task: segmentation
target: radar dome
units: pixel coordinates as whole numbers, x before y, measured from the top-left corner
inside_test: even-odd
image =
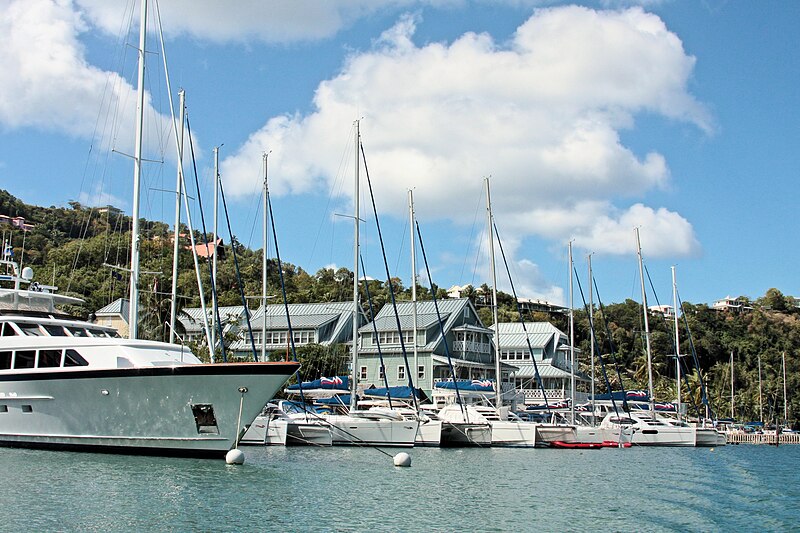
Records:
[[[22,271],[21,276],[24,280],[29,281],[33,280],[33,274],[34,276],[33,269],[30,267],[24,267]]]

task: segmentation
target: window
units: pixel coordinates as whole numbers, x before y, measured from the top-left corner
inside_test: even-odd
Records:
[[[28,323],[19,323],[18,326],[26,336],[45,336],[42,330],[38,324]]]
[[[68,325],[67,330],[71,333],[73,337],[89,337],[88,333],[85,329],[76,327],[69,327]]]
[[[401,380],[405,379],[405,366],[401,365],[400,364],[397,368],[397,377],[400,381]]]
[[[2,351],[0,354],[0,370],[6,369],[10,369],[11,367],[12,356],[12,352],[8,351]]]
[[[14,368],[19,369],[25,369],[34,367],[35,359],[35,351],[31,350],[23,350],[15,352],[14,364]]]
[[[423,365],[419,365],[418,368],[418,379],[424,379],[425,377],[425,366]]]
[[[88,362],[76,351],[72,349],[67,349],[65,353],[64,362],[64,367],[84,366],[88,366]]]
[[[7,405],[0,405],[0,413],[6,413],[8,412],[8,408]]]
[[[106,339],[109,335],[103,330],[97,329],[91,329],[89,330],[88,330],[91,336],[96,337],[106,337]]]
[[[61,367],[61,350],[39,350],[38,368],[44,368]]]
[[[18,335],[16,331],[13,327],[11,323],[4,323],[0,325],[2,328],[2,336],[13,336]]]
[[[63,326],[48,324],[43,325],[43,326],[50,336],[66,336],[66,331],[65,333]]]
[[[360,369],[360,379],[367,379],[368,374],[367,371],[367,366],[361,366]]]
[[[384,379],[385,375],[385,367],[381,365],[379,369],[379,379],[382,380]]]

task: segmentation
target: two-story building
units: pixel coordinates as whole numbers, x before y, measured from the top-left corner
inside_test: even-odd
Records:
[[[542,388],[536,378],[536,369],[538,371],[548,402],[565,400],[570,397],[571,378],[570,365],[571,351],[568,336],[548,322],[528,322],[524,324],[518,323],[499,323],[499,329],[492,325],[492,332],[500,332],[494,339],[499,345],[500,361],[518,368],[510,374],[510,380],[518,394],[523,395],[525,404],[537,404],[544,403]],[[575,377],[577,390],[585,390],[589,383],[589,379],[577,370],[577,360],[579,353],[576,348],[575,355],[576,360]],[[576,402],[585,400],[589,396],[584,392],[576,393]]]
[[[472,303],[466,298],[438,300],[441,325],[433,301],[424,301],[416,303],[416,340],[414,334],[413,304],[409,302],[397,302],[397,313],[400,323],[400,331],[392,304],[384,305],[373,321],[361,327],[359,331],[360,341],[358,367],[359,387],[384,387],[384,379],[380,365],[379,348],[383,358],[389,386],[408,385],[408,379],[403,352],[404,346],[409,367],[417,369],[413,381],[415,386],[430,394],[434,382],[451,379],[451,373],[447,357],[448,352],[458,379],[494,379],[495,372],[494,357],[491,339],[492,331],[483,325]],[[414,356],[415,342],[417,355],[415,365]]]
[[[329,302],[327,303],[305,303],[289,304],[288,309],[295,347],[310,344],[319,344],[323,346],[330,346],[336,344],[352,344],[352,325],[354,302]],[[266,306],[266,313],[263,306],[250,315],[250,326],[253,332],[253,340],[257,351],[261,350],[262,340],[266,342],[266,352],[286,351],[290,350],[289,335],[289,325],[284,304],[272,304]],[[251,354],[252,346],[248,337],[247,325],[240,320],[238,340],[231,345],[231,349],[235,354],[243,357]],[[366,317],[359,311],[359,325],[366,323]]]

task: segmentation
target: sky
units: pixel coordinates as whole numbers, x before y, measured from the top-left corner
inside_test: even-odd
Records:
[[[411,281],[408,193],[411,189],[432,278],[438,286],[492,284],[486,229],[486,178],[495,222],[508,270],[496,242],[497,287],[524,297],[569,304],[568,242],[572,244],[576,278],[586,291],[588,255],[604,303],[641,298],[634,228],[638,228],[647,273],[649,303],[672,303],[672,265],[681,300],[707,304],[728,295],[760,298],[771,286],[800,297],[797,205],[800,189],[800,2],[729,0],[664,0],[567,2],[535,0],[310,0],[217,2],[212,0],[175,0],[149,9],[141,215],[172,223],[177,156],[164,63],[176,114],[178,89],[184,88],[191,140],[184,157],[194,227],[200,227],[196,174],[206,223],[211,230],[214,148],[219,146],[219,167],[234,235],[251,248],[261,248],[261,188],[264,174],[263,155],[268,152],[268,179],[281,258],[313,274],[322,267],[353,267],[354,125],[357,120],[390,271],[408,286]],[[137,1],[75,0],[2,0],[0,11],[0,186],[31,204],[64,206],[70,201],[131,209],[139,7]],[[362,253],[369,277],[386,279],[363,160],[359,193]],[[417,249],[421,285],[430,281]],[[573,296],[576,307],[583,304],[576,281]],[[219,232],[230,240],[223,220]]]

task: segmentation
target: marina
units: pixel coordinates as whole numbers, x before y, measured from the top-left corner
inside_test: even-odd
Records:
[[[5,530],[154,531],[173,530],[388,531],[451,531],[467,528],[472,531],[572,531],[576,530],[653,531],[793,530],[800,510],[800,480],[795,466],[800,459],[800,447],[729,446],[724,449],[696,448],[644,448],[585,450],[562,450],[502,448],[482,449],[412,449],[413,468],[399,469],[375,450],[351,447],[307,448],[261,447],[250,451],[244,467],[225,466],[221,461],[122,456],[7,449],[0,454],[0,468],[16,489],[0,492]]]

